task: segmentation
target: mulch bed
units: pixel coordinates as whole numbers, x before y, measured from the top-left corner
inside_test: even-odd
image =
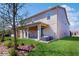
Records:
[[[20,56],[26,56],[28,52],[32,51],[33,47],[34,48],[36,47],[33,45],[21,45],[17,47],[17,55]],[[3,45],[5,44],[1,44],[0,47],[0,56],[9,56],[9,48],[5,46]]]
[[[17,49],[17,54],[20,56],[25,56],[26,54],[27,53],[31,51],[32,51],[33,47],[34,48],[36,47],[33,45],[21,45],[23,46],[18,46]]]
[[[0,45],[0,56],[8,56],[9,55],[8,50],[8,48],[6,46]]]

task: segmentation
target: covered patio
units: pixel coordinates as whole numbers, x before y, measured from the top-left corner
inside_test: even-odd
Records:
[[[43,35],[43,29],[47,28],[48,26],[48,25],[42,22],[34,22],[36,23],[31,23],[27,24],[21,28],[21,27],[22,26],[18,27],[20,31],[20,38],[28,38],[26,39],[31,38],[32,38],[40,40]]]

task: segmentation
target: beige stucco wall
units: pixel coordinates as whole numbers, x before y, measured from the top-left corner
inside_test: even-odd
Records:
[[[68,36],[70,35],[69,28],[69,24],[68,24],[66,16],[65,11],[64,9],[59,9],[58,7],[58,10],[57,15],[58,13],[57,17],[57,21],[58,27],[57,25],[58,30],[58,34],[59,38],[63,37]]]
[[[46,27],[43,31],[43,34],[46,36],[54,36],[52,37],[57,38],[57,10],[55,9],[53,10],[52,10],[48,12],[38,16],[38,17],[32,19],[34,23],[35,22],[40,22],[38,21],[45,23],[49,25],[47,29]],[[49,20],[47,20],[47,17],[48,13],[51,15]]]
[[[45,23],[49,25],[48,27],[43,30],[43,34],[46,36],[53,36],[53,38],[60,38],[65,36],[69,36],[69,27],[66,17],[64,10],[61,8],[57,8],[55,9],[50,11],[37,16],[32,18],[32,19],[26,21],[27,24],[36,22],[40,22],[38,21]],[[47,17],[49,13],[50,15],[51,16],[49,20],[47,20]],[[21,33],[21,35],[22,35],[22,34]]]

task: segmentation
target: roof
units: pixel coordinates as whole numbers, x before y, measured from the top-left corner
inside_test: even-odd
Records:
[[[43,26],[47,27],[48,25],[48,24],[41,22],[37,22],[29,24],[25,25],[28,26],[28,27],[31,26],[33,26],[33,24],[36,25],[41,24],[41,26]]]
[[[19,26],[18,29],[21,29],[21,27],[22,27],[22,29],[24,28],[36,26],[40,24],[42,28],[44,28],[48,27],[48,24],[41,22],[34,22],[36,23],[25,24],[27,25],[21,26]]]

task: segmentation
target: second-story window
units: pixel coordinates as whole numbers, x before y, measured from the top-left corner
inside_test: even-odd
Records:
[[[48,15],[47,18],[47,20],[50,20],[50,15]]]

